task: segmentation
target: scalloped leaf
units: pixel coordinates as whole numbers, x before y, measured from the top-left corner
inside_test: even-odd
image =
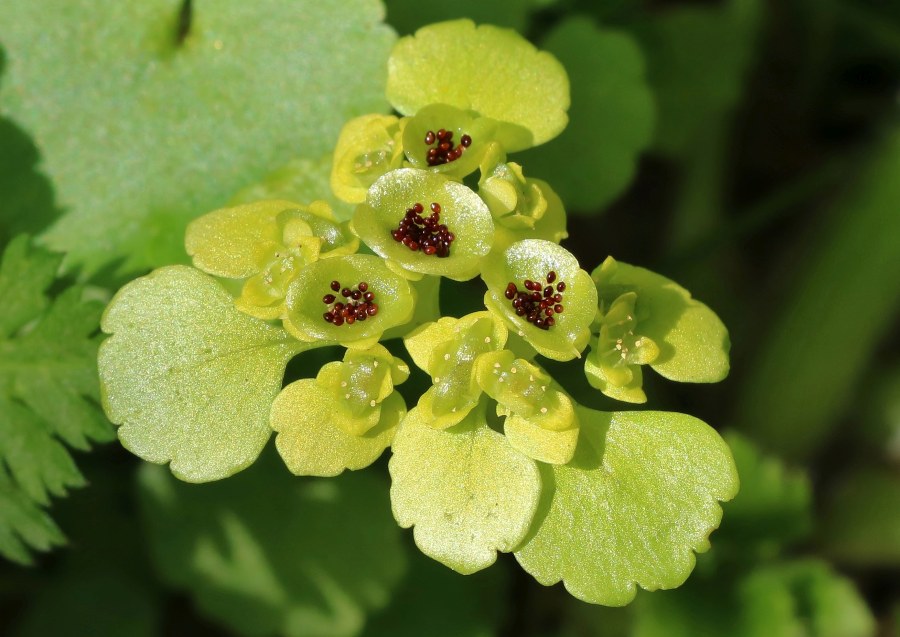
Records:
[[[413,527],[416,544],[426,554],[460,573],[469,574],[494,564],[497,551],[509,552],[519,545],[529,528],[540,497],[541,482],[536,463],[512,448],[503,436],[490,428],[485,419],[486,402],[482,401],[459,425],[445,430],[437,430],[424,421],[418,408],[410,411],[394,441],[389,467],[392,479],[391,500],[395,518],[403,528]]]
[[[305,346],[290,338],[283,330],[239,312],[227,291],[214,278],[187,266],[169,266],[129,283],[114,296],[100,325],[110,336],[101,346],[99,356],[101,387],[107,416],[119,426],[119,437],[125,447],[149,462],[168,463],[175,476],[194,483],[224,478],[252,464],[270,436],[269,410],[280,389],[286,362]]]
[[[568,208],[583,211],[599,211],[624,191],[634,178],[640,153],[651,144],[655,119],[654,96],[645,78],[644,56],[637,42],[628,33],[610,29],[599,29],[588,18],[575,17],[558,24],[541,44],[560,59],[569,74],[572,88],[572,103],[569,126],[552,143],[524,154],[519,160],[530,172],[548,180],[558,192]]]
[[[360,633],[369,613],[387,605],[407,566],[401,533],[389,515],[386,483],[373,473],[353,473],[326,480],[297,479],[282,468],[273,454],[266,454],[252,469],[229,480],[200,486],[179,483],[158,467],[144,465],[138,473],[143,517],[152,555],[161,575],[168,584],[188,593],[202,612],[238,634],[251,636],[280,635],[287,637],[352,637]]]
[[[0,2],[0,38],[8,53],[8,69],[0,90],[0,107],[37,139],[46,172],[53,181],[61,207],[70,211],[42,237],[52,247],[70,252],[69,263],[92,270],[119,258],[123,272],[184,260],[181,244],[185,224],[198,213],[223,206],[235,191],[266,176],[299,153],[314,160],[331,149],[340,127],[348,117],[384,109],[385,60],[395,35],[381,23],[384,8],[376,0],[348,0],[337,5],[313,0],[243,2],[239,0],[151,0],[128,4],[113,0],[58,2],[50,8],[25,0]],[[187,24],[183,39],[178,32]]]
[[[377,423],[362,435],[352,435],[333,422],[337,415],[334,407],[335,397],[313,379],[302,379],[287,386],[275,400],[271,414],[271,428],[278,433],[276,437],[277,450],[293,474],[328,477],[335,476],[347,469],[354,470],[365,468],[374,462],[391,443],[398,425],[406,412],[405,403],[398,393],[391,394],[380,406],[380,417]]]
[[[613,606],[625,605],[634,598],[637,586],[650,590],[678,587],[685,581],[695,565],[694,551],[702,552],[709,548],[708,536],[718,525],[723,511],[717,502],[732,499],[738,490],[738,476],[727,445],[714,430],[700,420],[684,414],[661,412],[623,412],[607,413],[580,408],[581,439],[571,464],[541,467],[545,490],[531,535],[515,554],[520,564],[542,584],[549,585],[563,581],[567,590],[583,601]]]
[[[429,25],[398,41],[389,59],[386,95],[394,108],[405,115],[414,115],[421,107],[440,102],[503,122],[496,136],[510,152],[541,144],[558,135],[566,125],[569,102],[569,83],[564,68],[552,55],[540,51],[514,31],[489,25],[476,26],[471,20],[463,19]]]

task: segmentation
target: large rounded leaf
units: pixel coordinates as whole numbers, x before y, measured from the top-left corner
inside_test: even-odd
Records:
[[[731,499],[737,492],[738,478],[728,447],[715,431],[697,419],[683,414],[660,412],[625,412],[607,413],[581,409],[581,441],[571,464],[544,467],[545,492],[531,536],[516,555],[522,567],[546,586],[562,581],[573,595],[588,602],[614,606],[626,605],[634,598],[637,585],[649,590],[679,587],[686,579],[695,565],[694,552],[709,549],[708,535],[718,526],[723,511],[717,502]]]
[[[269,437],[269,409],[280,388],[287,361],[303,347],[280,329],[236,311],[232,297],[211,277],[189,267],[175,265],[158,270],[125,286],[111,301],[100,326],[110,337],[102,344],[99,355],[99,368],[104,407],[110,420],[119,426],[119,436],[124,446],[147,461],[159,463],[171,462],[171,471],[179,478],[193,482],[215,480],[231,475],[254,462]]]

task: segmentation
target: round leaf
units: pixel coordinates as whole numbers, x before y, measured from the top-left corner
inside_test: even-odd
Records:
[[[99,349],[99,371],[104,407],[111,422],[120,425],[118,435],[124,446],[147,461],[158,463],[170,462],[171,471],[182,480],[200,482],[225,478],[254,462],[269,437],[268,417],[272,402],[280,389],[286,363],[303,347],[280,329],[236,311],[232,297],[211,277],[187,266],[170,266],[131,282],[116,294],[105,313],[100,327],[110,335]]]
[[[492,430],[484,420],[486,404],[482,403],[459,425],[447,430],[436,430],[423,421],[418,409],[413,409],[403,422],[392,447],[393,454],[389,466],[392,478],[391,497],[395,518],[402,527],[414,527],[415,542],[423,552],[460,573],[472,573],[495,563],[497,551],[511,552],[523,539],[529,527],[540,496],[541,483],[536,463],[512,448],[502,435]]]
[[[718,526],[723,511],[717,502],[731,499],[737,492],[738,478],[728,447],[715,431],[697,419],[683,414],[660,412],[626,412],[606,413],[580,409],[581,439],[571,464],[547,466],[544,482],[548,486],[536,517],[540,523],[516,556],[522,567],[546,586],[562,581],[573,595],[587,602],[616,606],[628,604],[634,597],[637,585],[649,590],[677,587],[683,583],[695,565],[694,551],[707,551],[709,533]]]

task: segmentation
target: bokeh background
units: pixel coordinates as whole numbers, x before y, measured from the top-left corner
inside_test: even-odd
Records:
[[[423,557],[390,518],[385,461],[369,471],[326,482],[293,478],[269,455],[238,477],[202,487],[178,484],[121,449],[97,409],[96,389],[82,391],[97,423],[90,446],[45,423],[47,437],[75,462],[27,508],[20,502],[11,458],[18,450],[16,376],[3,362],[13,335],[0,338],[0,545],[17,520],[30,527],[32,541],[0,558],[0,635],[190,635],[624,637],[852,637],[900,635],[900,111],[900,2],[886,0],[386,0],[328,0],[155,0],[143,3],[7,0],[0,4],[0,247],[22,232],[67,257],[48,291],[54,299],[73,284],[101,305],[117,287],[154,267],[186,260],[180,243],[186,221],[218,206],[262,192],[304,192],[327,185],[328,151],[349,116],[384,110],[384,63],[394,39],[432,21],[462,17],[514,28],[564,62],[572,83],[571,123],[561,138],[512,158],[557,188],[570,213],[568,246],[589,271],[608,254],[674,278],[717,312],[731,331],[733,372],[715,386],[674,385],[647,374],[649,407],[695,414],[725,434],[734,450],[744,485],[689,582],[675,591],[644,593],[623,610],[592,607],[536,583],[506,555],[485,572],[464,578]],[[551,369],[580,402],[600,408],[613,405],[561,364]],[[447,305],[481,297],[476,288],[460,284],[446,295]],[[14,312],[17,291],[0,286],[1,312]],[[301,376],[308,360],[290,366],[288,375]]]

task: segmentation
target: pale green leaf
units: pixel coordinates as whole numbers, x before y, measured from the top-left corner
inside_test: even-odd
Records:
[[[496,559],[497,551],[510,552],[518,546],[528,530],[540,496],[541,483],[536,463],[512,448],[503,436],[490,428],[485,420],[486,402],[482,401],[458,426],[439,431],[423,420],[419,409],[412,409],[403,422],[392,447],[393,454],[389,466],[392,478],[391,497],[394,516],[402,527],[413,527],[416,544],[426,554],[461,573],[468,574],[490,566]]]
[[[513,31],[488,25],[477,26],[470,20],[456,20],[427,26],[398,41],[389,59],[387,95],[393,106],[404,115],[411,115],[428,104],[441,103],[476,112],[503,123],[498,132],[498,137],[508,151],[515,151],[546,142],[559,134],[566,124],[569,104],[569,84],[564,68],[551,54],[538,51],[525,39]]]
[[[232,193],[265,177],[297,155],[315,160],[330,151],[345,119],[384,108],[385,60],[394,35],[380,23],[384,8],[374,0],[349,0],[339,3],[313,0],[242,2],[238,0],[152,0],[137,3],[54,0],[39,4],[26,0],[13,0],[0,4],[0,38],[8,52],[8,67],[0,92],[0,107],[34,136],[61,206],[71,211],[45,234],[47,244],[70,252],[70,262],[93,270],[114,259],[124,259],[121,269],[130,271],[183,259],[180,236],[191,217],[226,204]],[[179,17],[187,3],[189,17],[185,37],[179,38]]]
[[[365,468],[374,462],[391,443],[398,425],[406,412],[405,405],[399,394],[393,392],[380,406],[380,417],[376,424],[362,435],[353,435],[335,423],[336,418],[347,416],[335,409],[336,397],[312,379],[302,379],[287,386],[275,400],[271,414],[271,428],[277,432],[276,443],[278,450],[291,472],[297,475],[336,476],[346,469],[355,470]]]
[[[545,586],[561,581],[573,595],[588,602],[614,606],[627,604],[633,599],[637,586],[650,590],[680,586],[694,568],[695,553],[709,549],[708,535],[718,526],[722,513],[718,502],[733,498],[738,488],[738,477],[726,444],[715,431],[697,419],[684,414],[661,412],[624,412],[606,413],[583,409],[579,413],[581,424],[581,441],[571,464],[541,467],[545,491],[529,538],[515,554],[521,565]]]
[[[251,636],[280,635],[287,637],[351,637],[359,633],[370,611],[386,606],[406,567],[400,532],[390,517],[386,484],[372,473],[354,473],[327,480],[299,479],[290,475],[272,455],[267,455],[251,469],[226,481],[199,486],[178,483],[159,467],[143,465],[140,472],[141,500],[152,555],[165,582],[188,593],[202,612],[239,634]]]
[[[0,263],[0,297],[5,309],[0,318],[0,475],[0,501],[0,554],[20,562],[30,561],[24,545],[44,550],[61,541],[61,535],[39,507],[49,505],[50,496],[64,496],[68,488],[82,486],[84,481],[66,447],[87,450],[91,442],[111,439],[111,429],[95,404],[99,399],[96,362],[97,342],[94,336],[102,307],[98,303],[83,301],[81,289],[69,288],[52,301],[45,296],[59,264],[59,257],[30,247],[28,236],[20,236],[9,243]]]
[[[645,79],[643,54],[634,39],[625,32],[598,28],[587,18],[573,17],[557,25],[542,42],[542,46],[559,58],[569,75],[572,88],[572,105],[569,112],[570,124],[560,136],[545,146],[526,153],[519,160],[531,174],[540,176],[551,183],[569,209],[592,211],[602,208],[622,193],[635,175],[639,154],[651,143],[655,117],[655,106],[652,92]]]
[[[269,409],[280,388],[287,361],[303,347],[280,329],[235,310],[233,299],[212,277],[186,266],[170,266],[133,281],[116,294],[103,316],[102,329],[111,336],[101,346],[99,357],[100,376],[106,413],[119,427],[119,437],[125,447],[149,462],[170,463],[171,471],[181,479],[197,482],[219,479],[241,470],[254,461],[269,438]]]

